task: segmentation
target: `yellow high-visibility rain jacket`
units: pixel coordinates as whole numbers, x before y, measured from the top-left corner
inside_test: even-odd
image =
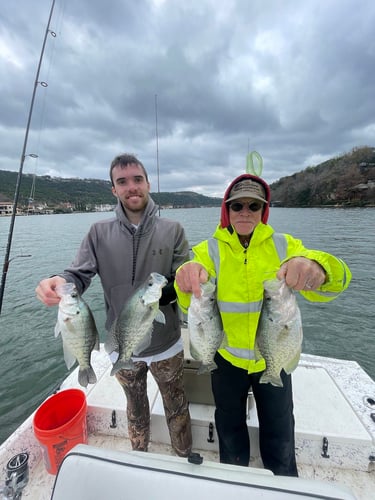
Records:
[[[250,373],[265,370],[265,359],[256,360],[254,353],[255,338],[261,310],[264,290],[263,281],[274,278],[282,263],[294,257],[305,257],[319,263],[326,272],[326,282],[317,290],[300,292],[308,301],[325,302],[333,300],[348,287],[351,279],[351,273],[347,265],[342,260],[322,251],[306,249],[301,241],[288,234],[276,233],[272,227],[262,222],[254,229],[248,248],[242,246],[236,233],[230,226],[224,228],[219,224],[212,238],[193,247],[194,257],[192,261],[200,263],[208,272],[210,279],[215,279],[217,288],[217,300],[229,346],[219,350],[220,355],[235,366],[245,369]],[[179,306],[185,314],[190,304],[191,294],[182,293],[175,281]]]

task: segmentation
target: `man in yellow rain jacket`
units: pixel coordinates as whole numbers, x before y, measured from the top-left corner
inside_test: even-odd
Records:
[[[193,247],[194,259],[177,270],[175,285],[180,307],[185,314],[189,306],[192,292],[197,297],[201,295],[200,284],[210,279],[216,280],[218,304],[228,345],[218,350],[215,357],[217,368],[212,373],[212,387],[216,406],[215,421],[219,440],[220,462],[248,466],[250,457],[250,444],[246,420],[246,404],[248,392],[251,386],[256,401],[259,424],[259,442],[263,465],[275,474],[298,476],[295,454],[294,421],[291,376],[282,371],[283,388],[258,382],[266,366],[264,359],[257,360],[254,351],[256,333],[261,311],[264,290],[263,281],[272,278],[285,279],[286,285],[299,292],[309,301],[327,302],[335,298],[348,287],[351,277],[350,270],[342,260],[324,252],[305,248],[301,241],[287,234],[276,233],[267,223],[269,213],[270,189],[267,183],[259,177],[244,173],[232,181],[225,193],[221,211],[221,220],[212,238]]]

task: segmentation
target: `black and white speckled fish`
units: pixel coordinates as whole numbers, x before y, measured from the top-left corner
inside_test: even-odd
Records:
[[[106,352],[111,353],[116,350],[119,354],[118,358],[113,366],[111,376],[121,369],[132,369],[134,365],[132,359],[132,355],[137,355],[147,348],[150,344],[154,320],[165,324],[165,318],[163,313],[159,309],[159,300],[161,296],[162,288],[166,285],[167,280],[164,276],[157,273],[151,273],[149,277],[143,285],[137,289],[125,304],[118,318],[114,321],[105,344]]]
[[[216,300],[216,285],[209,281],[201,285],[201,296],[198,298],[192,295],[190,306],[188,310],[188,322],[190,350],[192,357],[202,363],[197,372],[199,374],[211,371],[217,367],[214,358],[216,351],[224,344],[224,336],[223,327],[220,314]]]
[[[72,367],[77,359],[79,366],[78,381],[84,388],[89,384],[96,383],[97,378],[91,364],[91,354],[94,349],[99,351],[99,335],[93,315],[88,305],[79,295],[73,283],[67,283],[57,287],[56,292],[61,298],[59,305],[57,322],[55,328],[55,337],[61,334],[63,342],[64,357],[68,370]]]
[[[256,335],[255,352],[256,359],[264,358],[266,362],[266,369],[260,379],[260,383],[271,383],[272,385],[282,387],[283,385],[280,375],[283,368],[289,375],[297,366],[300,358],[303,336],[301,315],[294,292],[282,281],[276,279],[264,281],[264,296],[261,314]]]

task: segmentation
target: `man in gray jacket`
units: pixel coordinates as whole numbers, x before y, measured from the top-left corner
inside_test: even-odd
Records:
[[[183,347],[176,298],[173,284],[176,269],[189,259],[189,248],[183,228],[178,222],[158,217],[156,205],[149,195],[150,189],[147,173],[142,163],[134,155],[122,154],[113,160],[110,169],[113,195],[118,199],[115,218],[94,223],[83,240],[73,263],[59,275],[42,280],[36,289],[37,298],[49,306],[58,304],[60,299],[56,292],[56,287],[65,282],[74,282],[80,295],[87,289],[95,275],[99,275],[103,289],[107,316],[106,327],[108,331],[113,322],[120,313],[124,304],[139,286],[145,282],[152,271],[161,274],[168,278],[168,283],[162,290],[160,305],[166,319],[166,325],[155,322],[150,346],[133,359],[136,367],[132,370],[122,369],[115,374],[125,393],[127,400],[128,431],[133,449],[147,451],[150,437],[150,413],[147,392],[147,373],[149,368],[158,385],[162,398],[172,446],[178,456],[189,456],[192,444],[190,415],[183,384]]]

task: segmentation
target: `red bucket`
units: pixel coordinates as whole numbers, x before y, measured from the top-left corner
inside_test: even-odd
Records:
[[[47,471],[51,474],[56,474],[61,463],[65,455],[76,445],[82,443],[87,445],[87,405],[85,393],[79,389],[66,389],[48,398],[37,410],[34,416],[33,425],[35,435],[41,445],[45,464]]]

